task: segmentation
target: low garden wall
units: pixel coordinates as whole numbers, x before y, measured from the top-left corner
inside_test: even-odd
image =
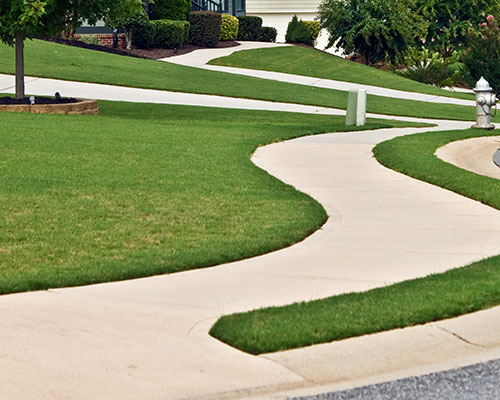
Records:
[[[99,114],[99,110],[97,100],[81,100],[75,103],[55,104],[45,104],[23,105],[0,105],[0,112],[22,112],[38,114],[51,114],[84,115],[92,115]]]

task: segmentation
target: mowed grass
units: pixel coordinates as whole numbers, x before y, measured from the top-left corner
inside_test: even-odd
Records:
[[[268,353],[312,345],[444,319],[487,308],[500,304],[500,255],[461,268],[360,293],[350,293],[312,302],[298,303],[283,307],[275,307],[221,317],[211,329],[211,335],[239,349],[254,354]],[[495,133],[472,129],[465,131],[455,131],[427,133],[400,137],[377,145],[374,152],[379,161],[390,168],[464,195],[500,209],[500,181],[472,173],[441,161],[433,155],[436,149],[449,142],[478,136],[495,135]]]
[[[436,185],[481,202],[500,210],[500,181],[493,178],[476,174],[445,162],[433,155],[436,150],[450,142],[483,136],[497,136],[499,132],[479,129],[468,129],[470,130],[448,131],[433,133],[425,133],[398,138],[378,144],[374,149],[375,156],[379,162],[387,167],[420,180]]]
[[[346,129],[342,117],[160,105],[100,102],[101,116],[69,116],[2,113],[0,136],[0,294],[134,278],[209,266],[257,255],[295,243],[319,228],[327,218],[323,208],[314,200],[279,181],[253,165],[249,158],[257,146],[302,135]],[[406,124],[371,120],[365,129]]]
[[[455,92],[442,89],[405,78],[389,71],[384,71],[351,61],[307,47],[295,46],[285,46],[287,47],[267,48],[240,51],[211,61],[208,64],[279,72],[369,85],[405,91],[422,93],[426,94],[464,99],[474,99],[474,94]]]
[[[94,51],[37,40],[32,41],[26,40],[25,65],[26,75],[69,80],[154,89],[255,99],[345,109],[347,102],[347,92],[267,80],[182,66],[159,61],[140,59]],[[465,120],[473,120],[475,116],[475,108],[455,105],[428,103],[369,95],[367,102],[367,111],[374,113],[427,118]],[[13,48],[0,44],[0,73],[14,74],[15,69]],[[59,90],[63,96],[65,92],[54,87],[54,92]]]

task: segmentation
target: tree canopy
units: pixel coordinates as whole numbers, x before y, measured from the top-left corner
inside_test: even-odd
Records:
[[[416,13],[421,14],[427,24],[427,33],[420,39],[426,48],[437,51],[444,57],[449,57],[454,51],[463,47],[467,40],[468,33],[471,29],[475,30],[484,19],[487,14],[492,14],[498,16],[500,13],[499,1],[483,0],[418,0],[416,9]]]
[[[23,31],[25,38],[32,38],[38,35],[51,36],[60,32],[68,26],[79,27],[85,20],[90,26],[110,13],[120,12],[131,7],[135,7],[139,10],[142,5],[142,0],[75,0],[71,1],[63,0],[1,0],[0,5],[0,41],[13,45],[16,31]]]
[[[397,55],[405,51],[408,47],[422,31],[423,27],[421,18],[413,12],[415,5],[414,0],[325,0],[320,4],[318,17],[323,28],[326,28],[330,35],[329,45],[344,49],[347,54],[355,52],[362,56],[365,63],[369,65],[387,59],[393,61]]]
[[[23,42],[25,38],[32,38],[40,35],[47,36],[52,36],[62,31],[69,26],[75,28],[80,26],[85,20],[90,26],[110,13],[120,13],[134,7],[140,10],[142,6],[142,0],[74,0],[70,1],[64,0],[0,0],[0,41],[10,45],[16,44],[16,97],[24,97],[24,83],[21,89],[21,77],[24,82],[24,65]]]

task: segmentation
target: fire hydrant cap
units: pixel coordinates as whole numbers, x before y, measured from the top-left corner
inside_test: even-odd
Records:
[[[476,92],[483,91],[492,91],[492,89],[489,85],[489,83],[483,78],[485,77],[481,77],[479,81],[477,81],[476,86],[473,90]]]

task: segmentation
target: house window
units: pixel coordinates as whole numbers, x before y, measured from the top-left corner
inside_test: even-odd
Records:
[[[246,15],[245,14],[245,10],[246,12],[245,5],[245,0],[232,0],[232,1],[234,5],[234,11],[233,15],[240,16]]]

